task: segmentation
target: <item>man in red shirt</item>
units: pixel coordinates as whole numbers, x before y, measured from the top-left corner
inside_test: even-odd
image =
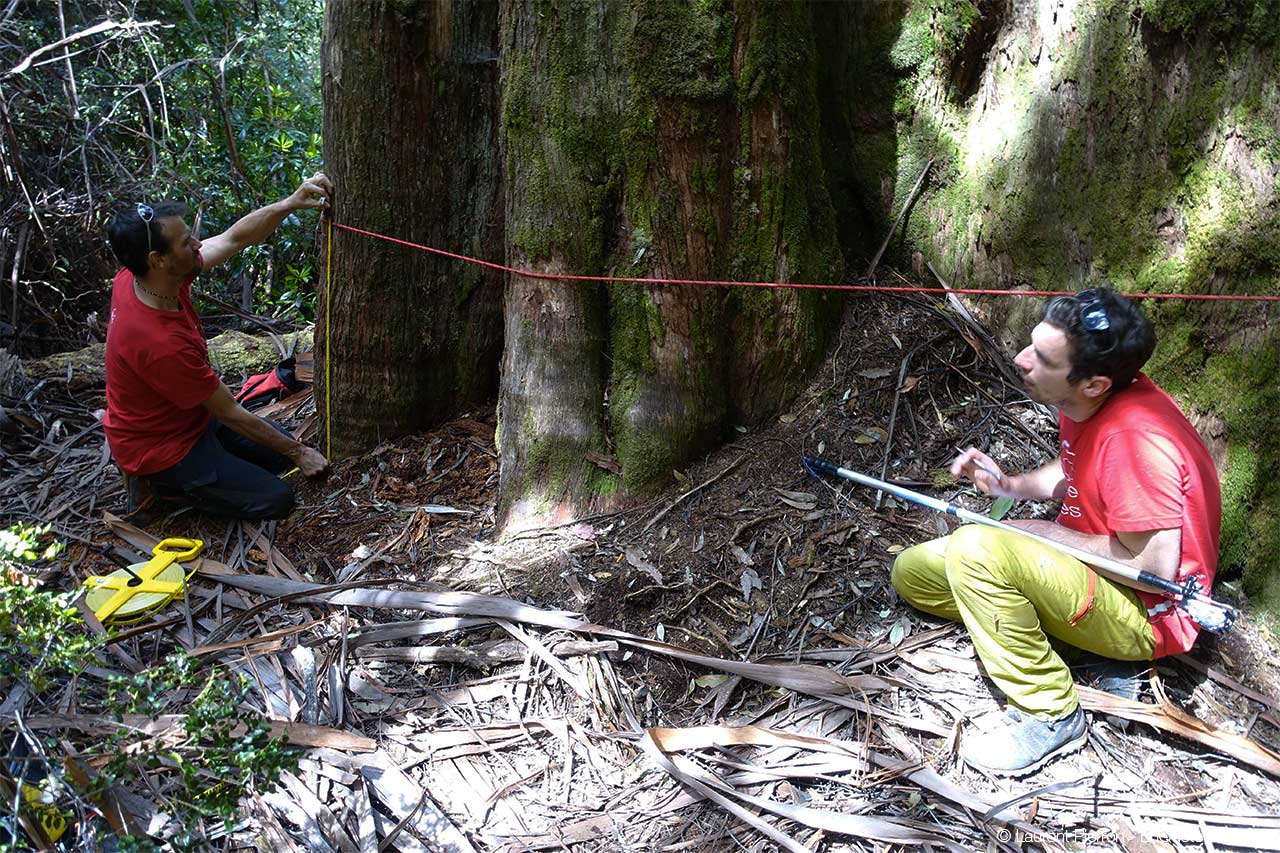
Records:
[[[191,283],[200,272],[267,238],[289,214],[299,210],[325,208],[333,187],[326,176],[317,172],[287,198],[248,214],[222,233],[201,242],[184,221],[187,209],[178,203],[136,204],[116,214],[108,229],[111,247],[123,267],[114,278],[106,347],[107,410],[103,423],[111,451],[124,474],[148,483],[157,494],[217,515],[247,519],[284,518],[294,508],[293,490],[276,475],[295,465],[308,478],[326,473],[329,464],[321,453],[296,441],[282,428],[243,409],[210,367],[202,326],[190,300]]]
[[[1211,587],[1217,562],[1221,512],[1219,480],[1206,446],[1173,400],[1140,371],[1156,347],[1151,324],[1134,303],[1103,287],[1049,300],[1027,347],[1015,357],[1030,396],[1059,410],[1060,457],[1034,471],[1007,475],[990,456],[971,447],[952,462],[952,474],[970,479],[984,493],[1021,500],[1062,500],[1057,521],[1017,520],[1014,525],[1077,548],[1114,559],[1180,584],[1193,576],[1206,593]],[[903,552],[895,562],[892,581],[903,598],[922,610],[964,623],[989,676],[1008,698],[1008,720],[997,730],[966,738],[960,753],[967,763],[994,773],[1025,776],[1055,756],[1085,744],[1085,723],[1069,669],[1049,638],[1107,658],[1136,662],[1188,651],[1199,630],[1186,611],[1138,583],[1091,566],[1013,532],[972,525]]]

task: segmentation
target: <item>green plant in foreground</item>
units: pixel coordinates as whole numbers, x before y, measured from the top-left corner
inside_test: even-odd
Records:
[[[81,671],[97,642],[82,630],[83,624],[76,610],[70,603],[74,594],[39,591],[29,581],[28,570],[57,557],[65,547],[64,543],[51,541],[49,525],[39,527],[18,523],[0,531],[0,680],[24,681],[35,695],[48,688],[55,676]]]
[[[142,714],[153,719],[165,713],[183,713],[180,736],[149,737],[125,725],[104,744],[104,754],[111,756],[99,779],[99,784],[116,784],[133,789],[142,778],[151,778],[151,789],[164,791],[174,831],[168,841],[176,850],[199,850],[207,845],[204,820],[216,817],[228,829],[236,816],[239,800],[247,790],[274,787],[282,771],[296,769],[297,753],[286,746],[284,736],[272,737],[268,721],[245,714],[240,708],[252,692],[252,684],[245,676],[222,669],[202,670],[197,661],[179,652],[149,671],[111,680],[108,709],[120,723],[126,715]],[[169,773],[176,774],[176,784],[156,785],[159,775]],[[149,842],[133,838],[131,849],[148,849]]]

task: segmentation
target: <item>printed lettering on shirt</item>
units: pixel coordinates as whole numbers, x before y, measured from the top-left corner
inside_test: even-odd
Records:
[[[1069,440],[1063,439],[1061,443],[1062,452],[1060,457],[1066,488],[1063,503],[1059,513],[1059,518],[1082,518],[1082,512],[1079,504],[1080,494],[1075,484],[1076,453],[1071,447]]]

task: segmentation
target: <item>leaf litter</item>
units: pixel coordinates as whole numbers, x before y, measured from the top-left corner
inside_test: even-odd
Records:
[[[899,846],[938,849],[1087,846],[1099,849],[1280,848],[1280,732],[1275,640],[1247,619],[1234,634],[1152,667],[1141,702],[1080,688],[1093,722],[1088,747],[1019,782],[987,778],[958,763],[957,744],[998,705],[963,631],[903,606],[887,581],[894,553],[947,530],[935,516],[810,478],[797,465],[802,451],[828,449],[846,465],[986,511],[1044,515],[1044,506],[995,507],[955,482],[934,484],[957,445],[1003,446],[1003,465],[1015,470],[1041,461],[1054,424],[968,343],[986,332],[928,302],[868,299],[861,324],[845,324],[836,353],[796,408],[689,468],[672,497],[496,542],[492,530],[497,471],[492,412],[482,411],[339,463],[328,483],[299,485],[301,511],[281,525],[226,524],[186,513],[128,522],[103,514],[124,504],[90,409],[55,387],[32,399],[22,415],[37,425],[3,468],[5,512],[51,520],[72,540],[67,558],[37,579],[56,588],[134,558],[164,535],[198,536],[210,544],[185,601],[115,635],[115,655],[95,662],[102,673],[132,661],[145,668],[176,647],[244,673],[257,687],[244,714],[265,718],[301,752],[299,766],[272,790],[252,792],[224,845],[243,848],[363,850],[876,850]],[[69,758],[114,721],[11,696],[4,703],[6,733],[16,724],[60,738]],[[151,790],[120,792],[118,807],[133,821],[164,814],[165,776]],[[886,333],[923,341],[942,324],[952,331],[913,356],[909,382],[895,384],[901,353],[885,346]],[[179,716],[128,720],[156,737],[180,737]],[[314,432],[314,407],[306,398],[287,401],[296,428]],[[91,678],[66,688],[89,691]]]

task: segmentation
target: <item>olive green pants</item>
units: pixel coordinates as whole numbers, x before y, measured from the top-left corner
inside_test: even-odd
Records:
[[[1017,709],[1044,719],[1057,719],[1073,711],[1079,705],[1070,671],[1049,638],[1110,658],[1126,660],[1150,660],[1156,645],[1145,607],[1133,590],[1102,577],[1080,561],[1017,533],[976,525],[966,525],[949,536],[911,547],[896,558],[891,581],[902,598],[923,611],[963,623],[989,676]]]

